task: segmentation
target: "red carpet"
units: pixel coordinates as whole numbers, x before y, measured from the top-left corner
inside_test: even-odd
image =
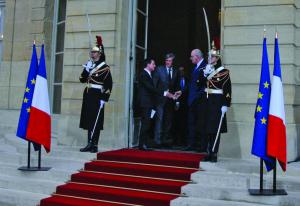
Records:
[[[192,173],[198,171],[200,160],[204,157],[198,154],[170,152],[150,151],[143,151],[131,149],[122,149],[120,150],[97,153],[97,160],[86,163],[83,171],[72,175],[69,183],[57,187],[55,194],[51,197],[41,200],[40,206],[137,206],[170,206],[170,201],[180,196],[181,191],[181,187],[189,182]]]

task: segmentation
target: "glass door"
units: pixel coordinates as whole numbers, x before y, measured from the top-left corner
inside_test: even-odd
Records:
[[[129,143],[128,141],[130,147],[137,146],[138,142],[138,138],[140,131],[140,119],[139,114],[137,92],[138,88],[138,78],[140,73],[143,69],[143,60],[147,57],[148,41],[148,18],[149,4],[149,0],[133,0],[131,7],[132,22],[131,45],[131,64],[130,66],[132,71],[131,80],[132,90],[131,94],[130,115],[130,121],[129,125],[130,129],[129,136]]]

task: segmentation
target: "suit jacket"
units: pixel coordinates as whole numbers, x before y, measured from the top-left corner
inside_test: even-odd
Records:
[[[174,93],[179,90],[180,90],[179,81],[179,75],[177,69],[176,70],[173,66],[172,71],[172,78],[170,82],[169,80],[169,76],[167,68],[164,66],[159,66],[153,73],[153,79],[155,87],[162,91],[166,91],[169,90],[169,92]],[[156,102],[157,100],[157,104],[165,104],[166,100],[167,102],[167,97],[162,96],[158,96]]]
[[[189,106],[193,104],[193,102],[201,97],[201,95],[204,95],[205,91],[204,92],[206,85],[207,79],[204,75],[203,69],[205,69],[207,63],[206,63],[204,59],[202,62],[197,68],[193,69],[190,80],[189,89],[188,104]]]
[[[139,78],[139,90],[138,95],[139,93],[139,99],[140,107],[149,108],[154,108],[156,105],[156,100],[160,95],[162,98],[163,94],[163,90],[160,89],[155,87],[154,84],[153,80],[145,70],[143,70],[140,75]]]

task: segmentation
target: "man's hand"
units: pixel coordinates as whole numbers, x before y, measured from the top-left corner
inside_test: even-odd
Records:
[[[88,60],[86,64],[82,65],[83,66],[85,70],[89,72],[91,68],[92,69],[94,67],[94,63],[90,60]]]
[[[104,107],[105,103],[105,101],[101,100],[100,101],[100,108],[102,109]]]
[[[221,109],[222,114],[224,115],[227,111],[228,110],[227,106],[222,106]]]
[[[168,92],[166,93],[166,97],[171,98],[169,99],[174,99],[175,97],[172,93]]]
[[[180,91],[176,91],[174,95],[175,99],[177,99],[182,95],[182,91],[178,90]]]
[[[214,68],[211,64],[207,64],[205,69],[203,70],[204,74],[205,77],[209,76],[214,70]]]

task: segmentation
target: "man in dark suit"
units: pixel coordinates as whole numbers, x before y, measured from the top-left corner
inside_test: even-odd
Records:
[[[157,147],[165,146],[170,147],[172,142],[172,138],[171,131],[174,114],[175,100],[171,99],[164,96],[158,96],[157,99],[155,124],[154,139]],[[157,68],[153,74],[154,85],[158,88],[162,89],[164,91],[168,91],[173,94],[180,90],[179,85],[179,78],[178,71],[174,68],[173,63],[175,56],[173,53],[168,53],[165,57],[165,65]]]
[[[145,68],[144,69],[141,73],[139,77],[139,99],[141,110],[141,129],[139,141],[139,149],[142,150],[149,150],[146,144],[147,141],[149,137],[151,127],[152,117],[153,119],[155,113],[156,103],[157,98],[165,96],[171,98],[175,97],[172,94],[167,91],[160,88],[155,87],[153,82],[152,73],[155,69],[156,65],[154,60],[150,58],[146,58],[148,59],[145,59],[144,64]]]
[[[196,137],[200,138],[200,152],[206,152],[207,144],[207,140],[205,132],[205,127],[206,105],[206,96],[205,89],[207,81],[206,77],[204,75],[203,69],[205,69],[206,65],[202,52],[198,49],[194,49],[191,53],[191,58],[190,56],[192,62],[195,66],[192,71],[189,86],[188,105],[189,109],[188,114],[188,146],[184,149],[187,151],[191,150],[195,150],[196,142]]]

